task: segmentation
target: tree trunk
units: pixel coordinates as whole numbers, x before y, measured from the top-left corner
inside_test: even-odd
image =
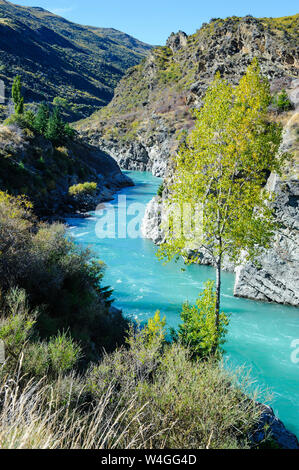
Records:
[[[220,303],[221,281],[221,266],[222,262],[221,255],[220,255],[217,261],[216,266],[216,293],[215,314],[215,320],[216,334],[215,343],[213,349],[213,354],[215,354],[218,348],[219,344],[219,335],[220,313]]]
[[[220,302],[221,282],[221,257],[219,256],[216,267],[216,296],[215,315],[215,323],[217,332],[218,334],[219,326],[220,306]]]

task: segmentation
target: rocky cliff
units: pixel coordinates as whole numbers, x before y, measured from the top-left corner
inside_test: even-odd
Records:
[[[77,127],[85,140],[106,150],[123,168],[152,171],[154,175],[165,177],[165,184],[171,174],[171,158],[178,146],[180,131],[187,131],[193,127],[192,109],[201,106],[203,96],[216,71],[233,83],[237,83],[253,57],[258,57],[263,74],[269,79],[273,95],[286,88],[295,108],[298,104],[298,33],[299,14],[292,17],[255,19],[249,16],[242,18],[213,19],[190,37],[181,31],[170,36],[165,47],[155,48],[140,65],[131,69],[117,87],[114,98],[108,106],[88,119],[80,122]],[[294,164],[287,169],[284,178],[280,181],[272,174],[268,184],[276,195],[275,211],[281,226],[272,248],[259,259],[259,268],[250,264],[237,268],[235,295],[254,299],[280,302],[295,305],[299,305],[298,264],[299,260],[298,243],[298,158],[297,154]],[[159,226],[161,217],[161,201],[157,196],[148,206],[143,224],[143,235],[158,244],[163,240],[163,234]],[[298,114],[296,110],[278,116],[285,126],[284,148],[294,152],[298,143]],[[202,253],[201,261],[204,265],[212,263],[207,254]],[[234,270],[235,266],[225,262],[225,269]]]
[[[299,183],[298,179],[299,167],[298,137],[299,131],[299,80],[293,80],[292,88],[288,90],[296,110],[286,113],[282,147],[281,151],[288,151],[294,156],[293,160],[285,170],[285,174],[280,179],[276,174],[271,174],[267,183],[268,189],[275,195],[274,204],[275,214],[280,227],[274,238],[271,249],[267,250],[257,259],[255,264],[251,263],[235,266],[224,258],[223,269],[236,272],[236,277],[233,295],[256,300],[270,301],[297,306],[299,305],[299,214],[298,206],[299,196]],[[159,244],[163,242],[164,236],[161,226],[161,219],[163,211],[163,199],[157,196],[147,205],[142,227],[143,237],[151,239],[154,243]],[[200,263],[210,265],[212,261],[208,253],[200,251]]]
[[[0,190],[15,195],[26,194],[34,204],[35,213],[41,217],[61,217],[67,214],[76,212],[79,208],[72,204],[72,200],[68,196],[68,189],[72,185],[84,182],[97,182],[97,189],[96,193],[86,209],[94,209],[99,202],[110,200],[114,192],[125,186],[133,185],[132,180],[122,173],[116,161],[103,151],[81,142],[80,138],[67,139],[63,145],[57,146],[43,136],[34,133],[28,129],[22,129],[14,125],[10,126],[0,125]]]
[[[234,295],[257,300],[270,301],[298,306],[299,302],[299,212],[299,188],[298,173],[299,167],[298,139],[299,129],[299,80],[298,85],[291,94],[297,108],[288,120],[285,129],[283,144],[283,149],[291,151],[294,156],[293,164],[282,178],[278,178],[277,175],[271,174],[267,184],[269,189],[275,196],[274,208],[277,220],[280,225],[272,244],[272,248],[266,251],[258,260],[258,267],[250,263],[236,267],[236,278],[234,290]]]

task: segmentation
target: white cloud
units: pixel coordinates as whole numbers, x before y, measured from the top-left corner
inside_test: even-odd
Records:
[[[61,8],[52,8],[48,10],[55,14],[59,15],[63,15],[63,14],[73,11],[75,7],[73,6],[69,7]]]

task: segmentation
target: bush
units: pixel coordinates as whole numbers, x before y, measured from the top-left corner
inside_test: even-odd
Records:
[[[170,345],[165,342],[165,323],[157,313],[144,329],[131,328],[127,348],[122,347],[110,354],[106,354],[100,362],[92,365],[84,375],[79,376],[73,371],[66,373],[77,356],[77,347],[67,336],[61,335],[47,343],[30,343],[24,346],[23,358],[7,376],[6,364],[0,370],[0,448],[41,448],[138,449],[195,449],[249,448],[252,444],[250,437],[260,419],[261,407],[244,394],[250,385],[247,377],[231,374],[213,361],[190,360],[190,350],[179,343]],[[38,378],[48,369],[47,376],[38,382],[32,379],[33,371]],[[54,374],[48,368],[52,358],[58,367]],[[19,372],[26,372],[30,374],[27,378]]]
[[[91,251],[80,248],[65,236],[65,227],[60,224],[52,224],[38,223],[32,216],[30,203],[24,198],[17,199],[0,192],[0,288],[4,293],[8,292],[11,286],[17,286],[26,290],[30,300],[31,309],[44,304],[37,320],[37,330],[42,340],[57,335],[58,331],[68,331],[73,339],[80,342],[88,359],[100,357],[102,347],[111,350],[118,344],[123,344],[127,322],[120,314],[111,316],[109,310],[111,303],[111,290],[101,284],[104,274],[104,263],[94,261]]]
[[[216,356],[221,355],[221,347],[225,340],[225,336],[227,332],[228,318],[223,312],[220,314],[219,335],[217,332],[215,321],[215,313],[216,293],[214,287],[214,282],[208,281],[205,285],[205,289],[200,294],[194,306],[184,303],[181,318],[182,322],[179,327],[178,334],[179,341],[184,345],[190,348],[193,357],[202,358],[206,358],[214,354],[214,346],[217,345]]]
[[[161,183],[158,189],[157,194],[159,197],[162,197],[164,189],[164,185],[165,184]]]
[[[57,336],[50,338],[49,342],[41,342],[38,338],[36,327],[37,321],[40,311],[37,309],[30,311],[27,300],[26,292],[22,289],[12,288],[2,301],[0,324],[0,338],[4,343],[7,361],[5,369],[11,372],[17,367],[22,353],[21,369],[26,373],[34,377],[42,377],[45,375],[53,377],[63,374],[75,367],[79,360],[81,355],[81,348],[65,333],[58,333]]]
[[[16,126],[20,128],[21,129],[28,129],[33,130],[34,128],[34,122],[35,116],[33,112],[31,111],[27,111],[21,114],[14,114],[12,115],[4,121],[4,125],[9,126]]]
[[[9,291],[6,297],[4,305],[2,305],[2,315],[0,319],[0,339],[4,342],[6,353],[10,355],[12,360],[18,361],[19,356],[24,349],[25,345],[29,338],[36,321],[36,312],[30,313],[28,308],[25,291],[14,288]]]
[[[278,111],[282,112],[290,110],[293,106],[291,102],[285,89],[283,89],[280,93],[273,98],[273,103],[275,107],[276,107]]]
[[[191,360],[189,349],[179,344],[167,345],[163,339],[163,334],[156,335],[156,341],[148,343],[146,334],[142,331],[132,331],[129,338],[129,350],[122,349],[106,356],[100,364],[91,367],[87,375],[87,388],[96,400],[101,400],[110,385],[115,390],[107,408],[109,415],[119,403],[124,411],[122,429],[126,429],[126,439],[120,440],[119,445],[122,449],[133,436],[138,436],[136,446],[143,448],[193,449],[208,448],[245,448],[250,446],[249,435],[261,415],[256,403],[243,394],[249,385],[248,379],[231,375],[213,361],[205,361]],[[130,397],[135,397],[134,409],[130,410],[128,405]],[[134,419],[139,408],[143,411],[138,420]],[[139,438],[141,428],[143,436],[140,442]]]
[[[64,333],[60,333],[55,337],[51,338],[48,345],[49,354],[49,358],[51,363],[52,370],[57,373],[64,373],[74,368],[75,364],[79,361],[81,353],[81,348],[69,337]]]

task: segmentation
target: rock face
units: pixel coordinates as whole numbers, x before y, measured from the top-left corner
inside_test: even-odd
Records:
[[[299,444],[297,439],[295,435],[286,429],[284,425],[275,415],[271,407],[261,404],[262,412],[261,418],[256,430],[253,435],[252,438],[253,443],[257,444],[263,441],[266,437],[265,428],[267,428],[267,435],[271,438],[277,443],[280,448],[285,449],[299,449]]]
[[[186,33],[182,31],[177,32],[179,33],[171,33],[171,34],[166,43],[166,46],[170,48],[173,52],[174,53],[183,48],[187,46],[188,41],[188,37]]]
[[[161,224],[161,217],[162,203],[161,199],[157,196],[151,200],[147,205],[141,228],[141,230],[143,237],[152,240],[155,244],[159,245],[163,241],[164,235],[163,231],[160,226]]]
[[[235,296],[265,301],[270,301],[297,306],[299,305],[299,194],[298,167],[298,145],[297,138],[299,127],[299,80],[294,80],[289,91],[289,95],[296,109],[289,117],[284,129],[284,136],[281,150],[291,152],[294,156],[294,161],[283,177],[279,178],[275,175],[270,175],[267,185],[269,190],[273,192],[275,196],[274,206],[275,214],[280,226],[276,234],[271,247],[258,259],[258,267],[250,263],[236,267],[236,279],[234,289]]]
[[[298,207],[299,189],[299,182],[296,180],[289,180],[285,182],[273,177],[274,191],[276,195],[275,205],[276,215],[282,225],[276,235],[271,249],[267,250],[258,260],[259,264],[258,268],[251,263],[248,263],[236,269],[236,280],[233,295],[257,300],[270,301],[298,306],[299,302],[299,215]]]

